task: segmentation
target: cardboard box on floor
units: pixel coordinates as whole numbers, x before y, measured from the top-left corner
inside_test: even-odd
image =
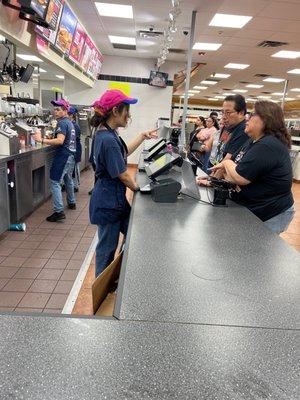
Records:
[[[111,292],[112,287],[113,287],[115,282],[119,277],[122,259],[123,250],[114,260],[96,279],[92,286],[92,291],[93,311],[94,315],[108,316],[112,316],[114,307],[116,294]]]

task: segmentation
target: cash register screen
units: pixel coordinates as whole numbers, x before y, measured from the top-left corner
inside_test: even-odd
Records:
[[[166,153],[152,163],[150,165],[146,166],[146,172],[148,176],[148,177],[153,178],[160,175],[165,170],[169,169],[173,164],[173,163],[176,159],[172,154]]]

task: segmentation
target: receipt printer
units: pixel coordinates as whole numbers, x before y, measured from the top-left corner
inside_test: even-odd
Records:
[[[153,201],[163,203],[173,203],[177,201],[177,197],[180,192],[181,188],[181,184],[173,179],[169,178],[165,179],[164,179],[157,181],[152,181],[150,184],[151,192],[151,196],[153,200]]]

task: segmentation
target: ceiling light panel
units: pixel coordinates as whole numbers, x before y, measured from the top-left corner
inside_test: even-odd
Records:
[[[276,93],[272,93],[272,95],[278,96],[282,96],[285,94],[282,92],[274,92]]]
[[[54,75],[59,79],[64,79],[64,75]]]
[[[277,78],[269,77],[270,78],[266,78],[262,80],[266,82],[278,83],[282,82],[285,80],[281,78]]]
[[[246,86],[246,87],[251,88],[261,88],[265,85],[253,84],[249,84],[247,85]]]
[[[212,74],[211,77],[225,79],[230,77],[231,76],[230,74],[216,73],[214,74]]]
[[[208,26],[214,26],[232,28],[241,28],[245,26],[252,18],[252,16],[245,16],[237,15],[225,14],[217,13],[210,22]]]
[[[216,98],[208,98],[209,101],[218,101],[218,99]]]
[[[244,89],[234,89],[233,92],[238,93],[245,93],[249,91],[245,89]]]
[[[37,57],[38,56],[23,54],[17,54],[17,57],[23,60],[28,61],[43,62],[43,60]]]
[[[287,73],[292,74],[300,74],[300,69],[295,69],[287,71]]]
[[[258,96],[259,99],[271,99],[271,96]]]
[[[204,80],[200,82],[203,84],[212,85],[214,85],[218,83],[217,81]]]
[[[132,45],[136,45],[136,39],[131,37],[129,37],[113,36],[110,35],[108,36],[111,43],[117,44]]]
[[[124,18],[129,19],[133,19],[133,9],[131,5],[114,4],[98,2],[95,2],[95,5],[100,16],[109,17]]]
[[[224,66],[224,68],[239,69],[245,69],[249,67],[251,65],[246,64],[230,63],[228,63],[228,64]]]
[[[188,93],[192,93],[197,94],[201,92],[198,90],[189,90]]]
[[[300,92],[300,88],[294,88],[292,89],[289,90],[295,92]]]
[[[194,50],[199,50],[214,51],[218,50],[222,45],[223,44],[215,43],[202,43],[198,42],[194,44],[193,49]]]
[[[282,50],[272,55],[272,57],[284,58],[291,59],[296,59],[300,57],[300,52],[298,51],[288,51]]]
[[[200,90],[204,90],[208,88],[207,86],[194,86],[193,89]]]

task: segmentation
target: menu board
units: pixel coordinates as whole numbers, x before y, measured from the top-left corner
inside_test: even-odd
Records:
[[[30,6],[36,13],[40,18],[44,19],[46,13],[49,0],[31,0]]]
[[[97,54],[98,52],[96,48],[92,42],[92,47],[91,56],[89,62],[89,64],[86,72],[87,72],[88,75],[93,76],[96,64]]]
[[[35,31],[41,36],[49,42],[54,45],[55,43],[57,33],[58,25],[58,21],[60,17],[63,7],[63,0],[50,0],[48,10],[46,17],[46,20],[53,29],[44,28],[40,26],[36,26]]]
[[[94,46],[92,42],[88,36],[87,35],[85,42],[82,59],[81,63],[81,67],[82,67],[84,71],[87,71],[89,67],[91,57],[93,52]]]
[[[80,23],[77,23],[77,24],[73,38],[73,41],[70,50],[69,57],[70,59],[78,64],[80,64],[82,57],[86,38],[86,34],[83,28]]]
[[[77,23],[77,19],[75,15],[67,4],[65,4],[63,10],[60,22],[56,39],[55,46],[65,54],[69,55],[70,50]]]

